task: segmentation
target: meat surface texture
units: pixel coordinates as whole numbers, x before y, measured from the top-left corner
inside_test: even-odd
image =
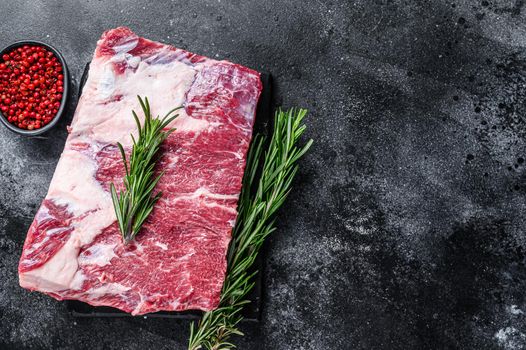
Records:
[[[46,197],[43,201],[28,232],[19,266],[19,280],[22,287],[43,292],[57,299],[75,299],[97,306],[111,306],[136,315],[158,311],[211,310],[217,308],[226,270],[226,255],[237,213],[237,205],[258,99],[262,88],[259,73],[236,64],[211,59],[139,37],[129,29],[120,27],[105,32],[99,41],[89,70],[89,75],[72,122],[69,135]],[[133,243],[124,246],[117,226],[109,189],[112,182],[121,187],[124,170],[116,143],[121,142],[129,152],[131,145],[130,133],[137,134],[131,111],[135,110],[143,118],[136,95],[149,97],[153,115],[162,115],[177,106],[185,106],[171,126],[178,129],[164,142],[157,168],[165,172],[157,187],[164,194]]]

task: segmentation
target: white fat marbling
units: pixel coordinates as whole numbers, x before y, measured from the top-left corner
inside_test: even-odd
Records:
[[[97,164],[92,158],[77,151],[69,149],[65,149],[58,164],[49,188],[47,198],[53,200],[56,204],[66,206],[69,212],[76,216],[79,216],[91,210],[104,209],[111,205],[111,199],[109,193],[105,191],[95,177],[97,169]]]
[[[92,246],[87,250],[88,254],[82,254],[79,258],[79,264],[84,265],[93,265],[104,266],[109,264],[113,258],[117,256],[114,251],[117,245],[118,244],[107,244],[99,243]]]
[[[82,284],[82,275],[77,275],[79,263],[88,263],[79,258],[79,252],[81,247],[92,242],[95,237],[106,227],[112,224],[115,220],[111,201],[109,206],[98,210],[84,217],[73,225],[75,227],[68,240],[64,245],[47,263],[40,267],[20,275],[20,282],[23,287],[49,292],[56,292],[66,289],[75,289]],[[113,257],[109,251],[105,251],[103,255],[93,261],[94,264],[99,264]],[[22,285],[22,280],[27,278],[25,277],[29,276],[28,284]],[[31,285],[32,281],[36,281],[37,285]]]
[[[113,51],[118,54],[122,53],[126,53],[134,49],[137,45],[140,39],[136,38],[131,39],[133,40],[129,40],[120,45],[116,45],[112,47]]]
[[[176,128],[177,132],[193,132],[198,133],[204,130],[208,130],[212,127],[210,122],[202,119],[196,119],[188,116],[183,112],[182,116],[180,112],[178,117],[173,121],[172,126]]]
[[[56,204],[65,206],[68,211],[80,219],[72,224],[74,229],[67,241],[59,251],[43,266],[20,275],[20,282],[24,287],[50,292],[71,288],[78,268],[78,258],[80,247],[91,242],[101,231],[115,220],[110,196],[95,179],[96,163],[86,155],[67,148],[63,153],[57,167],[48,192],[47,198],[53,200]],[[54,232],[47,232],[49,237]],[[89,212],[91,215],[83,215]]]
[[[229,200],[233,199],[237,200],[239,198],[239,194],[230,195],[224,194],[220,194],[211,192],[205,187],[201,187],[192,193],[187,194],[171,198],[171,200],[192,200],[200,197],[204,197],[212,199],[225,200]]]
[[[166,244],[159,242],[155,242],[155,245],[163,250],[166,250],[164,251],[168,250],[168,248],[167,244]]]
[[[148,95],[153,116],[164,115],[175,107],[182,106],[185,100],[185,95],[193,82],[197,69],[175,60],[165,64],[150,64],[128,54],[122,54],[109,59],[101,59],[97,64],[93,64],[79,105],[80,106],[72,124],[74,133],[89,134],[91,139],[103,143],[114,143],[118,141],[126,145],[131,145],[130,133],[136,133],[136,127],[131,111],[135,110],[140,118],[144,118],[136,96],[143,97],[144,86],[148,86]],[[170,125],[182,130],[198,132],[210,128],[209,122],[190,118],[185,112],[183,108],[177,111],[179,117]],[[135,70],[127,70],[121,74],[116,73],[113,67],[114,61],[122,61],[135,67]],[[89,115],[89,117],[79,117],[79,113]]]
[[[206,202],[206,201],[202,203],[204,206],[211,208],[219,208],[233,214],[237,214],[237,209],[227,206],[214,202]]]
[[[89,293],[92,298],[102,297],[109,294],[116,295],[122,294],[131,289],[130,287],[127,287],[119,283],[105,283],[105,284],[101,286],[96,288],[90,289],[85,293]]]
[[[47,263],[36,269],[23,273],[19,275],[21,286],[30,289],[34,289],[46,292],[57,292],[69,287],[78,268],[77,257],[79,248],[76,243],[77,239],[72,235],[64,245]]]

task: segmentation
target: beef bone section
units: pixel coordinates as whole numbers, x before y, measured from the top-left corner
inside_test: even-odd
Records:
[[[72,122],[70,132],[47,194],[28,232],[19,266],[20,286],[42,292],[60,300],[71,299],[83,301],[95,306],[111,306],[136,315],[159,311],[208,310],[217,308],[226,270],[226,253],[237,214],[237,203],[258,100],[262,87],[258,73],[242,66],[225,61],[217,61],[139,37],[129,29],[123,27],[106,31],[99,41],[89,70],[89,75]],[[157,187],[164,194],[133,243],[124,246],[117,226],[109,189],[110,182],[121,184],[124,171],[116,143],[120,142],[129,150],[131,146],[130,132],[136,136],[136,127],[130,111],[141,111],[136,95],[149,97],[153,115],[163,115],[174,107],[185,106],[171,126],[178,128],[164,143],[157,167],[165,172]]]

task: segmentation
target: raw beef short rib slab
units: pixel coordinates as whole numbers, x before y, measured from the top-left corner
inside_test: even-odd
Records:
[[[263,88],[259,100],[257,108],[256,117],[253,128],[255,133],[261,133],[268,134],[270,128],[269,125],[271,121],[272,79],[270,74],[262,72],[261,79]],[[263,250],[258,256],[254,267],[257,272],[255,286],[247,298],[252,302],[244,306],[242,313],[244,317],[242,321],[257,322],[261,319],[261,307],[263,291],[263,274],[264,270],[263,255]],[[115,308],[102,306],[92,306],[83,302],[72,300],[67,300],[66,305],[71,314],[76,317],[87,318],[110,317],[126,317],[131,315]],[[172,311],[161,311],[148,314],[148,318],[168,318],[192,320],[198,319],[202,316],[202,312],[193,310],[180,312]],[[88,76],[89,66],[88,62],[81,78],[79,92],[79,99]]]
[[[262,88],[259,73],[239,65],[224,61],[217,61],[139,37],[126,27],[106,31],[98,42],[84,90],[71,125],[70,132],[46,197],[38,211],[28,233],[19,266],[20,286],[40,291],[60,300],[69,299],[82,301],[95,306],[109,306],[137,315],[160,311],[211,310],[217,307],[226,269],[226,253],[237,214],[237,203],[258,100]],[[137,133],[130,110],[140,111],[136,95],[149,96],[153,114],[164,114],[175,106],[184,105],[184,109],[173,123],[177,130],[164,143],[157,169],[165,172],[157,187],[164,194],[134,242],[124,246],[117,227],[109,190],[110,183],[122,184],[123,168],[116,143],[121,142],[129,152],[131,145],[130,133]]]

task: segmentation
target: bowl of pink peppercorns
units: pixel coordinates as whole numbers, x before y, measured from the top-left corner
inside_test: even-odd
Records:
[[[34,136],[42,134],[49,130],[57,123],[64,112],[69,88],[69,75],[66,63],[63,57],[56,49],[49,45],[38,41],[21,41],[13,44],[0,51],[0,119],[7,128],[19,134],[30,136]]]

